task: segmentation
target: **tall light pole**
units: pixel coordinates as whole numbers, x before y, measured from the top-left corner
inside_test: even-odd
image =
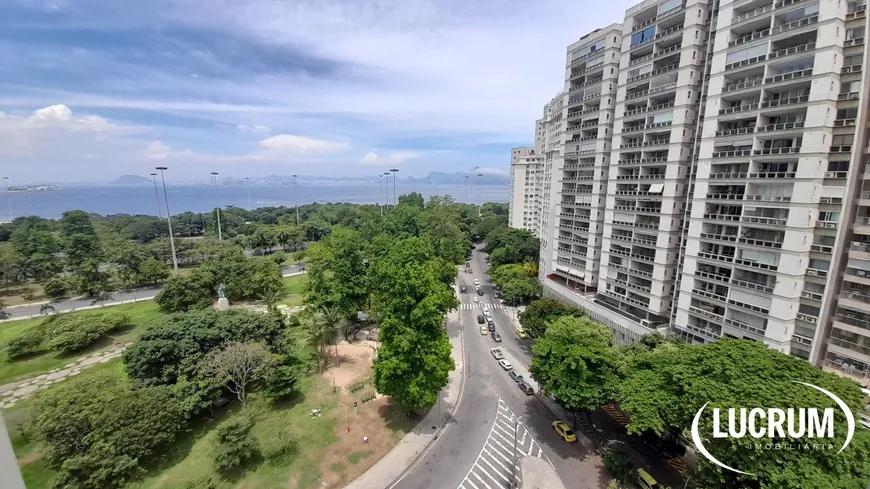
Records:
[[[478,186],[479,190],[478,201],[478,209],[479,217],[483,216],[482,215],[482,207],[481,209],[482,201],[482,178],[483,174],[479,173],[477,174],[478,180]]]
[[[217,180],[219,173],[217,172],[211,172],[214,189],[215,204],[217,220],[217,229],[220,243],[222,240],[222,234],[220,216],[220,209],[218,201],[217,186]]]
[[[10,183],[10,176],[3,176],[2,178],[4,181],[4,186],[6,186],[7,197],[7,201],[9,220],[12,221],[13,219],[11,201],[11,190],[9,189]]]
[[[296,218],[296,225],[299,226],[299,220],[298,197],[298,189],[297,174],[292,175],[293,180],[294,194],[294,203]]]
[[[383,215],[383,206],[384,202],[383,193],[384,188],[383,187],[383,175],[378,175],[379,181],[379,201],[378,205],[379,205],[380,214]]]
[[[248,209],[249,213],[252,209],[251,205],[250,190],[250,179],[249,177],[245,177],[247,191]]]
[[[399,169],[389,169],[391,170],[389,171],[393,173],[393,191],[395,203],[396,206],[398,203],[397,199],[396,186],[396,176],[399,171]]]
[[[389,177],[391,173],[388,171],[383,174],[385,181],[385,199],[386,209],[389,210],[392,201],[389,196]]]
[[[157,185],[156,180],[157,173],[153,172],[149,174],[153,177],[152,178],[155,192],[156,204],[158,212],[158,218],[162,218],[162,213],[160,207],[159,194]]]
[[[469,204],[468,189],[469,175],[465,175],[465,203],[468,204]]]
[[[168,194],[166,190],[164,171],[168,169],[168,167],[162,166],[154,168],[160,172],[164,194],[164,201],[166,206],[169,235],[172,257],[174,270],[178,271],[178,263],[174,243],[174,239],[171,224],[171,214],[168,201]]]

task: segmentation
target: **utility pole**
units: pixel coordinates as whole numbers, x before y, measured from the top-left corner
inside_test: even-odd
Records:
[[[213,180],[214,188],[215,204],[217,220],[217,229],[220,243],[222,240],[222,236],[220,216],[220,208],[218,203],[217,184],[217,178],[219,174],[218,172],[211,172]]]
[[[479,219],[482,215],[482,181],[482,175],[483,174],[479,173],[477,174],[478,180],[479,195],[478,198],[478,207]]]
[[[384,184],[383,175],[378,175],[379,181],[379,207],[380,213],[383,217],[384,209]]]
[[[178,264],[176,252],[174,244],[174,238],[171,225],[171,214],[168,201],[168,195],[166,189],[164,171],[169,169],[168,167],[162,166],[154,168],[160,172],[164,194],[164,201],[166,206],[169,236],[174,270],[178,271]]]
[[[11,200],[11,190],[9,189],[10,185],[10,176],[3,176],[4,184],[6,187],[8,212],[10,223],[13,219]]]
[[[397,199],[396,186],[396,176],[399,171],[399,169],[392,169],[389,171],[393,173],[393,184],[394,204],[397,205],[398,203]]]
[[[157,173],[153,172],[149,174],[152,176],[154,186],[156,202],[158,213],[158,218],[162,218],[162,215],[160,207],[159,194],[157,185],[156,180]]]
[[[249,177],[245,177],[245,179],[247,190],[248,211],[250,212],[252,209],[251,205],[250,190],[250,179]]]
[[[389,196],[389,178],[391,174],[389,171],[384,173],[383,175],[385,179],[385,198],[386,208],[388,212],[392,201]]]
[[[468,191],[469,175],[465,175],[465,203],[467,204],[471,203],[469,201]]]
[[[298,189],[297,174],[292,175],[293,180],[294,194],[294,203],[296,218],[296,225],[299,226],[299,220],[298,197]]]

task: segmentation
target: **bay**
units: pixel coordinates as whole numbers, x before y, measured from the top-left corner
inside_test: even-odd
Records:
[[[13,217],[34,215],[46,218],[59,218],[64,211],[76,209],[104,215],[115,214],[134,214],[157,215],[157,204],[153,186],[73,186],[54,191],[0,192],[0,221],[6,221]],[[233,206],[247,208],[249,204],[254,208],[272,206],[293,206],[296,201],[300,204],[338,202],[361,204],[376,204],[382,200],[380,185],[349,185],[271,186],[262,185],[240,186],[220,185],[217,189],[218,204],[222,207]],[[477,204],[479,198],[481,202],[508,203],[510,189],[505,185],[484,185],[479,188],[469,187],[467,201],[465,186],[427,184],[415,186],[396,186],[396,193],[400,195],[416,191],[427,197],[434,195],[451,195],[456,201]],[[178,214],[185,211],[204,212],[211,211],[215,205],[214,187],[206,185],[175,185],[166,187],[172,214]],[[161,187],[160,198],[161,213],[165,215],[165,206]]]

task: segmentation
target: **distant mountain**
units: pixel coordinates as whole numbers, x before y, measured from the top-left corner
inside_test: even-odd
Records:
[[[135,186],[152,185],[152,179],[145,177],[134,175],[123,175],[118,178],[110,182],[109,181],[109,185],[118,186]]]

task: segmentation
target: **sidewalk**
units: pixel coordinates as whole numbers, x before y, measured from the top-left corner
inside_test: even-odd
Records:
[[[456,367],[449,375],[448,384],[441,394],[441,399],[394,448],[370,469],[344,488],[348,489],[388,488],[393,485],[406,471],[410,471],[414,464],[440,436],[450,420],[459,401],[464,382],[464,357],[463,334],[462,330],[456,338],[451,338],[452,354]],[[460,322],[459,311],[449,311],[447,322]]]

